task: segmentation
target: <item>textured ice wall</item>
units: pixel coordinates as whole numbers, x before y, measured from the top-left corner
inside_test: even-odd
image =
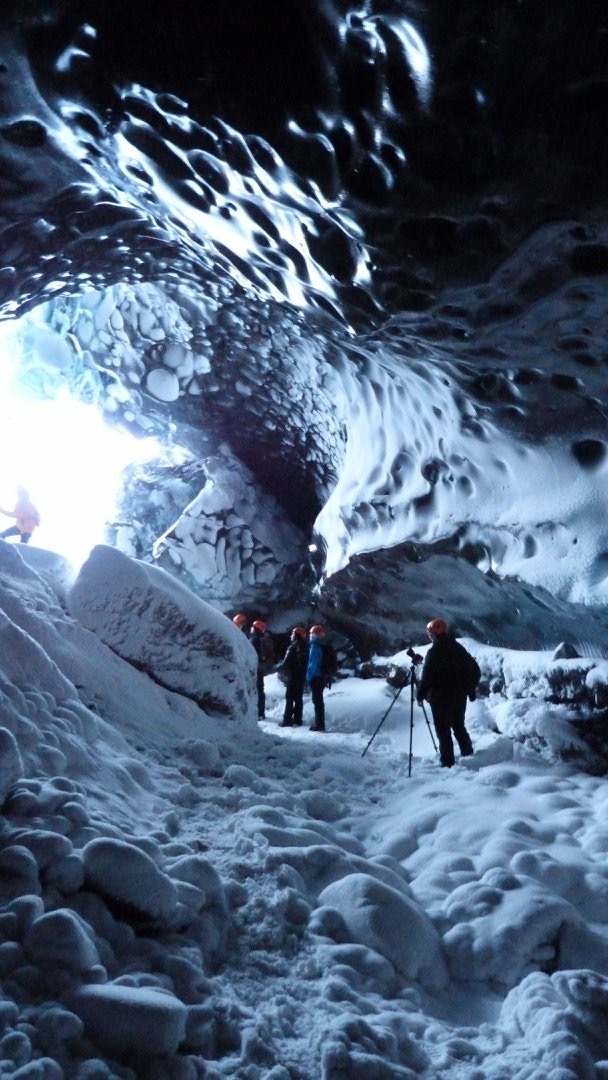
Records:
[[[446,540],[469,561],[542,584],[566,597],[603,603],[606,562],[603,499],[606,436],[605,395],[607,235],[593,204],[601,141],[557,140],[556,117],[590,117],[588,96],[575,93],[581,62],[569,46],[593,25],[593,13],[561,11],[552,58],[540,51],[531,13],[489,8],[478,31],[464,8],[447,21],[430,4],[389,14],[371,4],[361,13],[345,5],[315,4],[297,13],[270,68],[261,64],[244,97],[237,62],[257,64],[270,38],[245,5],[228,29],[220,19],[199,42],[196,74],[164,55],[160,38],[132,40],[128,54],[113,51],[114,32],[102,7],[91,4],[92,23],[79,25],[59,4],[56,37],[43,35],[54,19],[1,20],[0,164],[7,179],[1,211],[0,305],[5,317],[35,311],[34,323],[24,332],[25,377],[43,392],[59,381],[99,401],[106,414],[140,432],[153,429],[186,455],[190,478],[164,470],[168,499],[131,507],[147,546],[169,531],[172,554],[194,581],[212,578],[225,597],[279,581],[315,531],[323,540],[330,572],[355,553],[412,539],[428,544]],[[221,540],[210,563],[210,533],[191,520],[213,495],[205,465],[226,447],[234,460],[235,494],[213,510]],[[236,515],[234,502],[247,475],[248,494],[292,531],[289,554],[250,537],[251,515]],[[542,116],[517,114],[504,87],[525,53],[544,95]],[[218,69],[212,52],[217,32],[225,45],[226,71]],[[536,146],[545,119],[542,156],[525,163],[523,148]],[[600,46],[584,62],[601,71]],[[483,50],[488,39],[496,49],[492,65]]]
[[[186,284],[169,296],[156,285],[120,286],[69,301],[54,301],[23,322],[24,378],[43,383],[51,376],[69,379],[77,391],[95,395],[107,415],[141,431],[155,430],[198,462],[199,478],[187,485],[184,516],[163,519],[144,554],[169,552],[165,565],[183,569],[206,595],[225,597],[275,595],[285,587],[285,569],[305,566],[307,541],[314,531],[327,549],[326,574],[339,570],[353,554],[412,540],[430,544],[448,538],[481,568],[518,576],[573,601],[604,602],[606,529],[603,508],[606,420],[592,390],[603,393],[603,371],[588,351],[583,389],[580,339],[572,334],[568,307],[582,307],[567,276],[564,284],[532,304],[526,303],[515,326],[501,340],[497,319],[486,314],[478,289],[458,294],[461,324],[478,323],[474,349],[442,339],[430,341],[431,316],[420,319],[415,335],[409,318],[395,316],[385,329],[356,338],[333,331],[315,339],[303,319],[267,305],[265,316],[245,302],[220,305],[195,296]],[[495,292],[522,289],[534,268],[534,252],[524,251],[498,275]],[[555,230],[539,245],[542,256],[561,247],[566,260],[581,246]],[[587,323],[601,323],[597,297],[589,285]],[[513,341],[513,356],[490,357],[497,340]],[[584,343],[599,352],[604,331],[600,324]],[[220,481],[205,461],[231,460]],[[560,310],[562,327],[556,337],[554,313]],[[136,493],[129,513],[137,518]]]
[[[547,433],[539,433],[538,409],[550,409],[551,394],[537,402],[519,394],[517,422],[504,423],[498,409],[472,396],[462,367],[436,354],[404,364],[385,346],[369,346],[362,364],[343,371],[344,394],[350,404],[345,455],[338,481],[314,525],[328,545],[327,573],[340,569],[351,555],[408,539],[428,544],[450,537],[482,568],[518,576],[570,599],[603,602],[606,592],[604,549],[607,537],[603,494],[607,478],[603,441],[589,439],[581,446],[580,433],[588,433],[588,406],[581,404],[578,433],[547,424]]]

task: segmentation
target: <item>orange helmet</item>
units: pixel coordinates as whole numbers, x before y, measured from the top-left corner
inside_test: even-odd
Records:
[[[239,613],[232,618],[232,622],[239,628],[242,628],[247,622],[247,617],[244,613]]]
[[[428,633],[435,636],[444,635],[448,633],[448,628],[446,622],[440,618],[435,618],[428,622],[426,629]]]
[[[292,636],[296,636],[299,638],[304,639],[306,636],[306,632],[305,627],[297,626],[292,628]]]
[[[266,630],[266,623],[261,620],[254,620],[252,623],[252,628],[254,628],[263,634]]]
[[[309,634],[312,635],[325,636],[325,629],[320,625],[313,625],[310,629]]]

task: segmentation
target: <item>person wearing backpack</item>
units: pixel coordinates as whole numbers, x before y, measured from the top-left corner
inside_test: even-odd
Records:
[[[309,649],[306,679],[310,685],[315,717],[314,722],[310,727],[310,731],[325,732],[325,721],[324,690],[336,672],[336,664],[331,664],[331,655],[335,656],[334,648],[323,641],[325,634],[325,629],[319,625],[315,625],[310,628],[309,635]],[[333,665],[333,671],[328,669]]]
[[[297,626],[292,629],[290,643],[283,659],[277,667],[282,676],[285,683],[285,707],[281,727],[302,725],[303,705],[303,698],[306,679],[308,656],[308,649],[306,639],[306,631],[304,627]]]
[[[447,625],[443,619],[434,618],[427,625],[427,632],[432,644],[426,655],[418,685],[417,700],[421,706],[426,699],[430,705],[438,741],[441,767],[453,767],[455,760],[452,733],[456,739],[462,757],[474,754],[473,746],[465,724],[467,698],[474,701],[481,672],[476,660],[448,631]]]
[[[258,658],[256,677],[256,682],[258,702],[258,720],[265,720],[265,702],[264,675],[272,668],[273,654],[272,640],[266,632],[266,623],[259,619],[252,622],[249,639],[255,650]]]

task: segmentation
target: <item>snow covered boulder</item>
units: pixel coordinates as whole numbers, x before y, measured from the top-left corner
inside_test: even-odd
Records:
[[[94,548],[82,568],[70,593],[69,602],[71,614],[122,658],[150,675],[161,685],[191,698],[208,712],[255,721],[257,703],[255,688],[256,655],[246,637],[222,614],[189,591],[183,584],[161,569],[135,560],[113,548],[101,545]]]
[[[180,856],[170,867],[169,874],[174,880],[189,883],[201,891],[206,906],[213,906],[223,913],[227,912],[227,905],[224,887],[216,870],[207,859],[199,855]]]
[[[202,739],[186,739],[176,747],[185,757],[195,765],[200,774],[220,776],[222,772],[222,764],[221,757],[218,747],[214,744]]]
[[[0,806],[4,804],[10,789],[13,785],[23,774],[23,765],[17,742],[11,732],[6,728],[0,726]]]
[[[90,931],[79,917],[73,912],[67,909],[59,909],[45,914],[34,920],[24,937],[24,948],[30,960],[38,965],[65,968],[75,973],[85,973],[101,963]]]
[[[0,852],[0,902],[6,902],[24,895],[40,895],[41,889],[39,878],[38,865],[33,855],[26,847],[16,844],[12,844]]]
[[[88,1037],[102,1049],[114,1057],[123,1058],[127,1055],[148,1056],[174,1054],[185,1036],[187,1008],[170,992],[155,988],[130,986],[114,983],[100,985],[86,985],[70,995],[67,1003],[82,1020]]]
[[[594,1080],[603,1074],[594,1066],[608,1055],[608,1040],[606,1030],[606,980],[589,970],[580,970],[548,975],[537,971],[528,975],[507,994],[500,1011],[500,1025],[510,1045],[520,1042],[525,1048],[529,1064],[529,1075],[574,1077],[578,1080]],[[578,992],[581,986],[591,991],[590,998],[581,1000]]]
[[[188,921],[195,931],[197,942],[206,964],[213,968],[223,959],[230,922],[229,910],[224,886],[216,870],[208,860],[199,855],[180,857],[166,870],[174,881],[181,903],[187,907],[192,904],[196,917]]]
[[[530,877],[504,873],[491,867],[479,881],[468,882],[455,888],[444,903],[445,917],[453,925],[444,932],[443,941],[450,972],[456,980],[488,982],[501,989],[511,989],[531,972],[556,967],[575,968],[584,966],[589,956],[593,956],[595,969],[608,975],[608,945],[586,925],[573,904]],[[520,867],[524,862],[520,854],[512,862]]]
[[[73,583],[76,575],[74,568],[65,557],[55,552],[29,545],[19,545],[19,555],[45,582],[51,588],[61,605],[65,605],[69,589]]]
[[[169,877],[160,870],[150,856],[129,843],[113,839],[100,838],[90,841],[84,848],[82,853],[86,886],[105,900],[110,908],[120,910],[125,917],[130,913],[135,920],[160,924],[170,923],[178,906],[178,895],[176,887]]]
[[[408,980],[419,980],[427,989],[441,989],[447,985],[447,971],[438,934],[428,916],[415,902],[393,888],[366,874],[356,873],[343,878],[324,889],[319,898],[320,903],[339,912],[353,942],[369,947],[390,961],[398,972]]]

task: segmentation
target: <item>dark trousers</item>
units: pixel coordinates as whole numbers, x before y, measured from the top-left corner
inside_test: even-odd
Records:
[[[265,715],[265,701],[264,678],[261,666],[259,666],[257,670],[256,680],[258,704],[258,719],[264,719]]]
[[[304,680],[288,680],[286,684],[285,693],[285,705],[283,719],[284,726],[298,726],[302,725],[303,708]]]
[[[324,699],[323,695],[325,684],[325,678],[318,676],[310,679],[310,685],[315,717],[314,726],[317,730],[325,730],[325,716]]]
[[[473,746],[465,725],[466,698],[453,701],[431,701],[431,709],[439,746],[441,766],[452,767],[455,762],[452,732],[456,739],[462,756],[467,756],[473,754]]]
[[[28,544],[32,534],[27,532],[21,532],[17,525],[13,525],[0,533],[0,540],[12,536],[20,535],[20,543]]]

